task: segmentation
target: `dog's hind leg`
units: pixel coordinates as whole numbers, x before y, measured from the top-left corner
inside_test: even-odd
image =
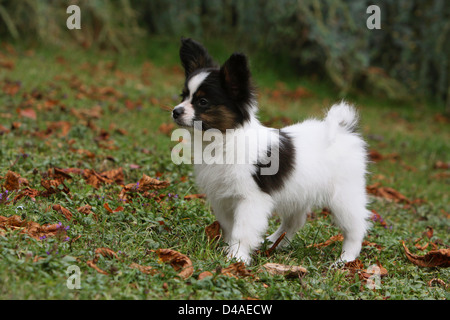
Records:
[[[344,237],[340,261],[346,262],[355,260],[359,255],[364,237],[370,225],[368,219],[370,216],[370,211],[366,209],[366,197],[365,190],[360,188],[351,190],[343,188],[338,191],[330,205],[332,215],[336,224],[342,231]]]
[[[282,216],[282,220],[281,224],[277,230],[271,235],[266,239],[274,244],[285,232],[286,234],[285,236],[278,246],[280,248],[285,246],[289,244],[289,243],[293,238],[298,230],[303,227],[306,221],[307,215],[308,210],[304,210],[299,213],[291,214],[286,216]]]

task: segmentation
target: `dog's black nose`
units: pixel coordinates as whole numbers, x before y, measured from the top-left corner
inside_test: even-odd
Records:
[[[178,107],[174,109],[173,112],[173,118],[176,119],[182,114],[184,113],[184,107]]]

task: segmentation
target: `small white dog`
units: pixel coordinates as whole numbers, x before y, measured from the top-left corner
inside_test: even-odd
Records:
[[[221,67],[216,66],[204,47],[191,39],[182,39],[180,58],[185,71],[186,79],[181,103],[173,109],[173,118],[178,125],[200,132],[203,161],[194,166],[198,185],[206,194],[214,213],[222,228],[224,240],[229,244],[229,257],[235,257],[247,264],[251,263],[251,254],[262,244],[268,225],[268,219],[275,212],[282,218],[281,226],[268,239],[274,243],[283,233],[287,233],[282,244],[286,244],[304,224],[308,213],[315,208],[329,207],[335,222],[345,235],[340,261],[352,261],[358,257],[363,239],[369,226],[368,220],[370,213],[366,208],[367,202],[365,177],[367,156],[365,142],[354,131],[358,118],[354,109],[344,102],[331,107],[324,120],[309,120],[278,130],[263,126],[256,118],[257,104],[245,54],[234,53]],[[205,135],[209,130],[215,133],[215,139],[205,139]],[[207,148],[211,157],[204,156]]]

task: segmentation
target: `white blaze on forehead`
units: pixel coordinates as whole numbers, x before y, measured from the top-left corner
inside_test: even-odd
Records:
[[[193,94],[195,93],[201,84],[210,73],[208,72],[200,72],[200,73],[194,76],[189,80],[188,84],[188,88],[190,95],[189,99],[191,102]]]

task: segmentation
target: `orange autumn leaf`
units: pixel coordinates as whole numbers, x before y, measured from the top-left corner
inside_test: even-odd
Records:
[[[223,275],[230,276],[235,278],[244,277],[252,277],[254,276],[251,272],[250,270],[246,269],[245,264],[242,262],[238,262],[231,264],[226,268],[222,268],[220,272]]]
[[[31,108],[23,109],[18,108],[17,111],[21,117],[30,118],[28,119],[36,120],[37,118],[36,112],[35,110]]]
[[[93,260],[89,260],[86,262],[88,266],[92,268],[98,272],[105,275],[109,275],[110,274],[106,271],[98,267],[97,264],[100,255],[107,258],[115,258],[119,260],[121,260],[120,259],[114,251],[108,248],[102,247],[101,248],[97,248],[95,251],[95,255]]]
[[[23,178],[18,174],[12,171],[8,171],[4,179],[5,179],[5,183],[3,184],[3,188],[6,190],[11,191],[18,190],[23,185],[27,185],[29,184],[27,180]]]
[[[22,220],[18,215],[14,215],[9,217],[0,216],[0,235],[2,230],[8,230],[6,229],[16,230],[20,230],[20,233],[27,234],[32,237],[38,240],[42,239],[44,237],[55,236],[59,232],[63,232],[64,229],[60,229],[60,224],[49,224],[41,225],[32,221]]]
[[[380,197],[390,201],[397,202],[395,203],[402,202],[408,204],[412,203],[409,199],[398,191],[392,188],[388,187],[384,187],[380,186],[380,183],[376,183],[366,187],[367,192],[377,197]]]
[[[153,268],[150,266],[143,266],[136,263],[133,263],[128,267],[132,268],[137,269],[141,272],[145,274],[148,274],[153,275],[157,273],[157,271]]]
[[[323,243],[319,243],[307,246],[309,247],[314,246],[312,247],[319,248],[326,247],[335,242],[339,241],[343,241],[343,235],[341,234],[337,234],[339,235],[332,236],[331,238],[324,242]]]
[[[157,249],[156,252],[160,259],[164,262],[170,263],[173,268],[177,271],[182,270],[178,274],[181,278],[186,279],[190,277],[193,273],[194,269],[191,260],[185,255],[177,251],[170,249]]]
[[[137,191],[142,192],[150,190],[157,190],[162,189],[168,187],[170,183],[167,181],[161,181],[157,179],[152,178],[144,174],[143,175],[142,177],[139,181],[137,185]]]
[[[423,256],[415,255],[417,254],[412,254],[406,246],[403,240],[402,243],[406,255],[409,261],[418,266],[423,267],[450,267],[450,248],[435,250],[430,251]]]
[[[212,224],[206,227],[205,228],[205,232],[209,241],[215,241],[219,240],[221,236],[221,232],[220,225],[218,221],[214,221]]]
[[[119,212],[124,210],[125,209],[121,206],[120,206],[113,210],[110,208],[109,204],[105,202],[104,205],[103,205],[106,210],[110,213],[114,213]]]
[[[206,194],[192,194],[184,196],[184,200],[201,199],[202,199],[206,198]]]
[[[67,220],[71,220],[72,218],[72,213],[67,209],[58,204],[56,204],[52,206],[53,210],[57,211],[62,214],[64,215]]]

